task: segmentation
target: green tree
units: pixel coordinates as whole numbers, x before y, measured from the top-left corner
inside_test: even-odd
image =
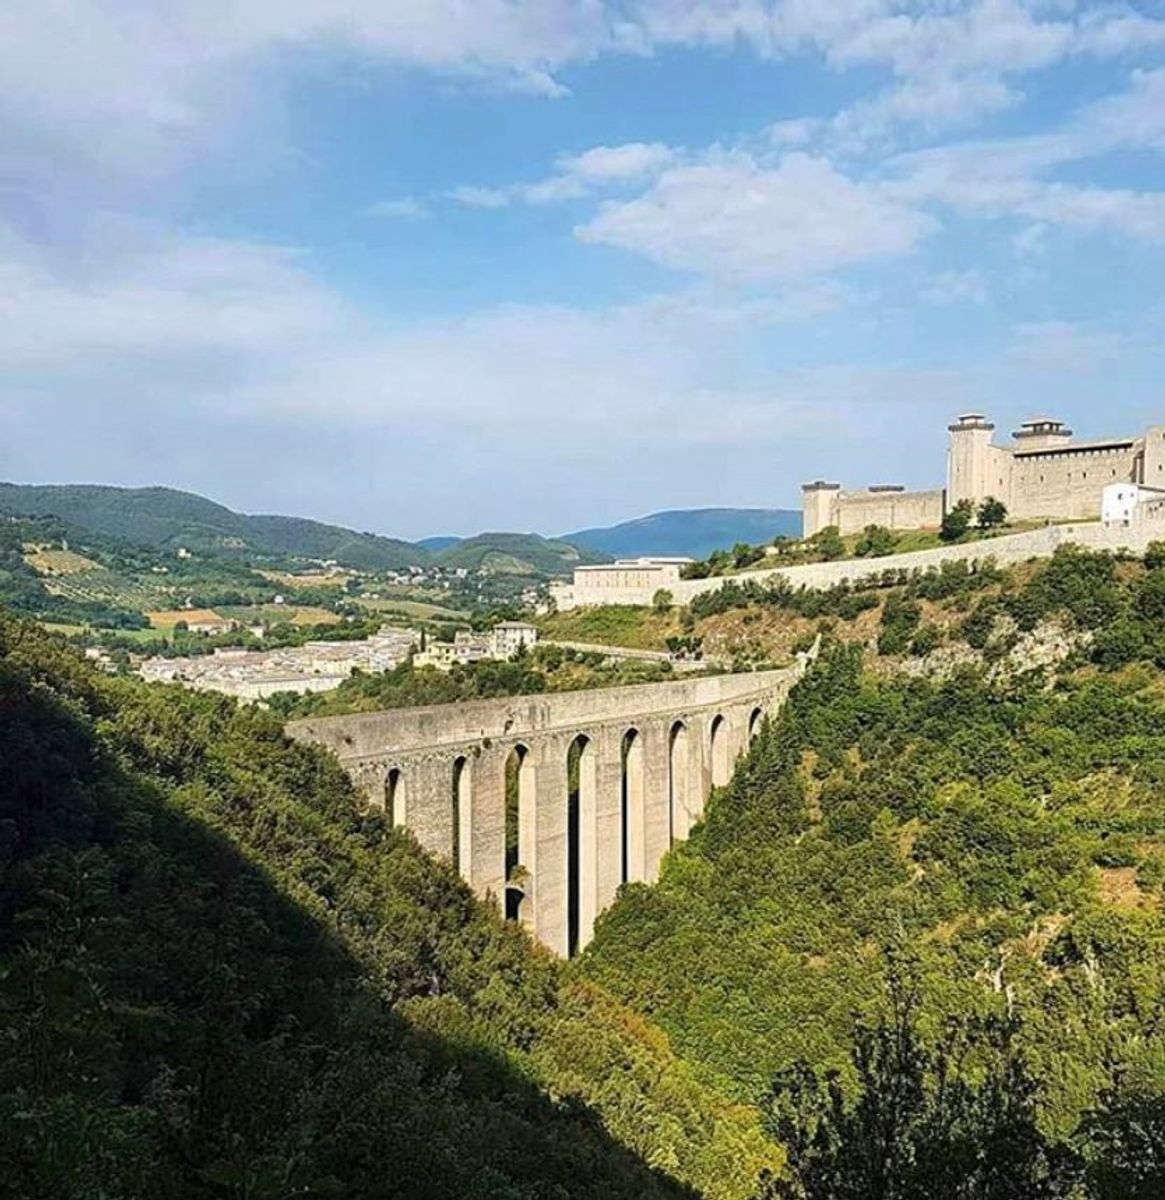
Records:
[[[660,588],[654,594],[652,600],[652,606],[655,612],[661,614],[667,613],[673,607],[674,601],[673,593],[669,590]]]
[[[1008,516],[1008,511],[1004,503],[993,496],[987,496],[979,506],[976,515],[976,521],[979,527],[986,530],[997,528],[1005,524]]]
[[[943,515],[940,531],[940,538],[947,543],[956,542],[965,536],[969,529],[974,515],[974,506],[970,500],[961,500]]]
[[[892,554],[898,542],[897,536],[884,526],[873,524],[866,526],[861,537],[855,545],[855,554],[860,557],[880,557]]]
[[[1119,1086],[1106,1091],[1096,1109],[1086,1115],[1082,1122],[1079,1139],[1088,1163],[1087,1175],[1091,1193],[1101,1200],[1156,1200],[1165,1195],[1165,1095],[1133,1086]]]
[[[816,533],[809,539],[809,543],[823,560],[830,561],[843,557],[845,553],[845,546],[837,526],[827,526]]]
[[[1039,1089],[1015,1043],[1018,1024],[1002,1017],[951,1021],[936,1046],[928,1043],[918,1031],[919,992],[891,966],[886,1014],[875,1022],[856,1025],[850,1064],[858,1085],[857,1099],[848,1104],[838,1071],[821,1074],[802,1061],[776,1079],[768,1103],[771,1129],[788,1153],[788,1177],[763,1179],[760,1200],[956,1200],[1068,1200],[1080,1178],[1080,1162],[1070,1150],[1050,1144],[1036,1122]],[[969,1082],[968,1060],[977,1059],[976,1082]]]

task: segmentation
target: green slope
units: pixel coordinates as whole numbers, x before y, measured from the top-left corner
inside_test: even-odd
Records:
[[[206,553],[252,557],[331,559],[358,569],[395,569],[426,561],[429,553],[405,542],[301,518],[238,513],[196,494],[163,487],[122,488],[99,485],[17,485],[0,483],[0,513],[15,515],[54,515],[84,530],[170,551],[180,546]]]
[[[835,1072],[851,1101],[856,1087],[855,1038],[887,1009],[888,979],[904,971],[917,996],[920,1036],[940,1053],[944,1038],[990,1019],[1006,1024],[1044,1135],[1072,1161],[1075,1183],[1060,1190],[967,1190],[965,1196],[1121,1197],[1165,1195],[1165,1157],[1127,1140],[1165,1129],[1165,719],[1165,554],[1147,568],[1101,556],[1065,553],[1010,580],[1002,599],[991,599],[992,617],[1031,626],[1050,617],[1097,636],[1090,653],[1122,673],[1103,676],[1070,660],[1053,688],[1043,671],[989,681],[980,670],[964,669],[943,683],[866,674],[858,647],[837,647],[795,692],[781,716],[761,733],[730,785],[711,799],[703,825],[666,860],[657,886],[633,885],[601,920],[581,965],[587,975],[667,1030],[676,1052],[729,1097],[795,1108],[811,1128],[820,1115],[803,1080]],[[859,1180],[849,1189],[771,1190],[772,1197],[955,1195],[942,1188],[881,1193]],[[964,1066],[969,1087],[982,1080],[979,1045]]]
[[[567,576],[576,566],[609,561],[609,556],[602,552],[582,549],[565,541],[545,538],[535,534],[491,532],[463,540],[437,553],[433,561],[438,565],[451,569],[485,570],[499,574],[530,576]]]
[[[100,676],[44,631],[0,614],[0,1037],[0,1192],[43,1200],[331,1197],[510,1200],[693,1197],[682,1179],[710,1197],[745,1197],[763,1165],[780,1160],[755,1118],[709,1095],[671,1055],[658,1032],[537,948],[406,836],[358,813],[348,780],[326,754],[287,743],[273,717],[216,697]]]

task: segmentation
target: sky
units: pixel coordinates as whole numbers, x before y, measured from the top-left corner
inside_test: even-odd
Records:
[[[0,7],[0,479],[166,485],[194,490],[245,511],[295,513],[406,538],[502,528],[557,533],[680,506],[798,507],[805,480],[941,485],[948,422],[965,410],[991,414],[1003,436],[1032,414],[1064,418],[1082,435],[1130,434],[1165,420],[1165,0],[247,0],[6,0]]]

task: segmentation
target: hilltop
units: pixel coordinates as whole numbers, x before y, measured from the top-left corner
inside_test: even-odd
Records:
[[[562,535],[562,540],[613,557],[631,557],[643,555],[681,555],[701,559],[718,549],[741,543],[767,543],[777,536],[800,537],[802,524],[801,512],[792,510],[745,508],[705,508],[701,509],[663,511],[607,527],[590,528]]]
[[[302,558],[328,560],[359,569],[399,569],[426,561],[427,552],[403,541],[298,517],[241,514],[197,494],[164,487],[124,488],[102,485],[20,485],[0,483],[0,513],[16,516],[55,516],[82,530],[162,550],[186,549],[228,557]]]
[[[459,541],[437,552],[432,560],[435,565],[450,569],[484,570],[492,573],[529,576],[568,575],[576,566],[607,561],[608,555],[577,547],[565,540],[550,539],[534,534],[487,532]]]

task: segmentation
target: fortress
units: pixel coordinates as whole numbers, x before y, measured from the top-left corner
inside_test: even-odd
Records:
[[[947,487],[911,492],[892,484],[847,492],[838,484],[819,480],[803,486],[803,536],[808,537],[832,525],[845,535],[875,524],[895,530],[938,528],[946,511],[965,499],[977,505],[990,496],[1004,502],[1011,520],[1101,520],[1107,489],[1118,483],[1140,492],[1165,493],[1165,426],[1152,426],[1139,437],[1120,437],[1091,441],[1074,441],[1072,431],[1056,419],[1036,418],[1023,423],[1008,445],[996,445],[993,438],[995,427],[983,414],[970,413],[959,416],[949,427]]]
[[[947,487],[915,492],[886,485],[845,493],[840,484],[818,481],[804,486],[803,530],[805,538],[834,525],[844,536],[876,524],[897,531],[939,528],[946,511],[965,500],[976,506],[991,496],[1005,504],[1009,520],[1037,525],[1001,536],[881,556],[752,569],[745,576],[755,584],[783,580],[790,588],[823,588],[875,578],[889,571],[926,571],[948,562],[994,561],[1002,565],[1048,556],[1067,543],[1098,551],[1143,553],[1152,541],[1165,540],[1165,426],[1151,426],[1140,436],[1077,441],[1062,422],[1044,417],[1025,421],[1007,446],[994,444],[994,427],[983,414],[966,413],[949,425]],[[681,605],[738,577],[730,575],[685,579],[678,559],[643,559],[575,570],[572,582],[551,585],[551,599],[560,611],[595,605],[650,605],[659,590]]]

